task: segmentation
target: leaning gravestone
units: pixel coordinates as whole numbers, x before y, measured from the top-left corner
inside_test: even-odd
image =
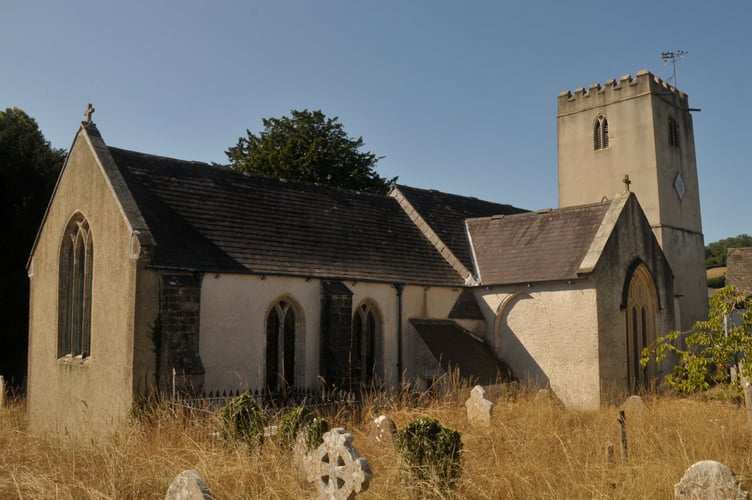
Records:
[[[189,469],[182,472],[172,481],[165,496],[165,500],[211,500],[211,494],[198,472],[192,469]]]
[[[468,421],[473,425],[490,426],[490,422],[491,410],[493,403],[485,398],[485,390],[479,385],[477,385],[472,389],[470,397],[465,404],[467,412]]]
[[[748,493],[740,488],[736,481],[733,471],[727,465],[711,460],[706,460],[695,463],[687,470],[679,483],[675,485],[675,500],[737,500],[748,499]]]
[[[346,499],[353,499],[357,493],[367,490],[372,474],[367,459],[360,456],[356,449],[352,446],[353,436],[341,428],[336,428],[324,434],[323,443],[316,449],[307,454],[306,460],[307,480],[315,484],[320,494],[320,498],[333,500]]]
[[[370,436],[371,441],[380,445],[394,445],[397,431],[396,425],[393,420],[385,415],[381,415],[375,419],[372,424]]]

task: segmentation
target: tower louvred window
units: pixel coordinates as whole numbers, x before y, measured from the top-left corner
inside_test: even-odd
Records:
[[[669,142],[670,146],[679,147],[679,129],[678,124],[675,118],[671,117],[670,116],[668,124]]]
[[[609,140],[608,121],[604,115],[599,115],[596,119],[594,125],[594,150],[606,149],[609,145]]]

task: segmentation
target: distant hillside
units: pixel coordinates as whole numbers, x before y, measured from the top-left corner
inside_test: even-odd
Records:
[[[741,234],[737,236],[724,239],[709,244],[705,247],[706,263],[706,268],[712,268],[722,266],[726,266],[727,252],[728,248],[752,247],[752,236],[745,234]]]
[[[708,269],[706,273],[707,279],[708,288],[717,289],[723,288],[725,286],[726,276],[726,267],[724,266],[722,267],[716,267]]]

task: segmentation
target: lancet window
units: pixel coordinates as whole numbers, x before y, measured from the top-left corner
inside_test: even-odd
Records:
[[[679,147],[680,144],[679,139],[679,127],[677,121],[674,117],[670,117],[668,121],[669,144],[674,147]]]
[[[272,307],[267,316],[266,327],[266,386],[269,391],[276,391],[295,384],[295,354],[297,319],[295,309],[289,300],[280,300]]]
[[[93,246],[89,222],[80,214],[76,214],[68,224],[61,244],[59,266],[58,357],[68,356],[85,358],[90,357],[91,337],[92,289]]]
[[[608,122],[605,115],[599,115],[595,120],[593,129],[594,143],[594,149],[597,150],[608,148],[609,144],[609,139]]]
[[[381,336],[379,330],[381,324],[374,308],[368,301],[358,307],[354,315],[352,326],[350,354],[350,375],[352,383],[371,383],[378,374],[381,357]]]

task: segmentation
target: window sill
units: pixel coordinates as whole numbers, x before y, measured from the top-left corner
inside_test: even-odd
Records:
[[[88,366],[90,363],[90,356],[83,358],[81,355],[73,356],[69,354],[64,356],[57,359],[57,363],[61,365],[65,365]]]

